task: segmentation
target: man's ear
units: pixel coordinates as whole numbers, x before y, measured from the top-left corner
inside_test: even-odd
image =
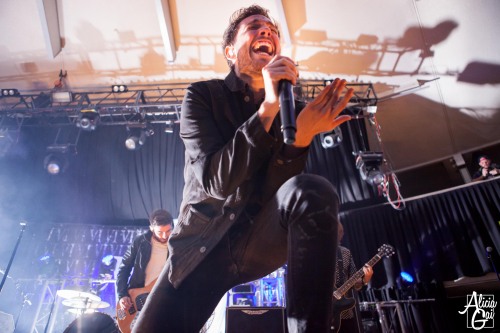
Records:
[[[233,46],[231,45],[229,45],[225,47],[225,57],[229,60],[233,61],[233,63],[235,59],[236,61],[236,53]]]

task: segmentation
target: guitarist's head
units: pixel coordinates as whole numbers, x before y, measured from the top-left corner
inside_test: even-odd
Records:
[[[150,223],[150,229],[154,235],[152,237],[157,241],[164,244],[167,243],[169,237],[171,233],[173,226],[173,219],[171,215],[168,211],[161,209],[154,211],[151,215],[149,219]]]

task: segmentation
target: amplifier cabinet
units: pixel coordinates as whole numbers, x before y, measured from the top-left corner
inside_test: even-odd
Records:
[[[226,312],[226,333],[288,333],[286,321],[285,308],[283,307],[227,307]]]

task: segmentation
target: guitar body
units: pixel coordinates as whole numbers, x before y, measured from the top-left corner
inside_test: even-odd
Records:
[[[121,333],[131,333],[132,329],[131,326],[138,312],[141,311],[145,304],[147,298],[157,280],[154,280],[148,285],[142,288],[136,288],[128,290],[131,300],[133,304],[128,310],[122,310],[118,302],[116,308],[116,313],[117,323]]]
[[[331,330],[336,333],[339,332],[341,323],[341,315],[344,311],[352,309],[355,306],[356,302],[354,298],[341,298],[340,300],[336,300],[334,297],[333,306],[333,313],[331,325]]]

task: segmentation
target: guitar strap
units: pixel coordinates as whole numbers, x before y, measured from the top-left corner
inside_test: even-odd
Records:
[[[338,276],[335,282],[336,285],[338,281],[341,287],[342,285],[345,281],[344,271],[343,258],[341,249],[338,246],[337,251],[337,260],[336,271],[338,272]]]

